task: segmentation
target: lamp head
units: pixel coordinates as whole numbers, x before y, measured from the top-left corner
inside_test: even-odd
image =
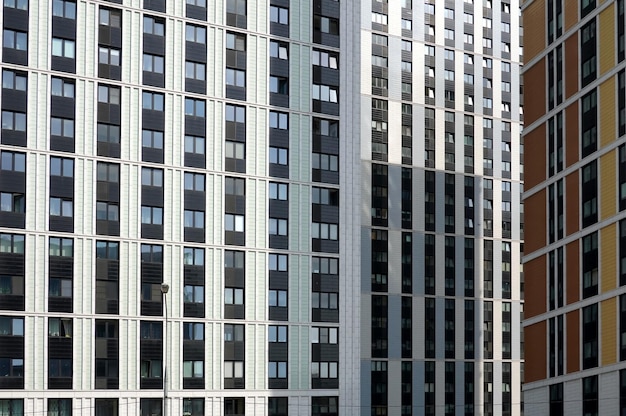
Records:
[[[160,289],[163,294],[167,294],[169,290],[169,285],[166,283],[161,283]]]

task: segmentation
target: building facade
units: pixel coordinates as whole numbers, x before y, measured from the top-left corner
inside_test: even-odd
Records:
[[[519,78],[521,53],[518,4],[506,1],[393,2],[254,0],[88,0],[4,0],[2,12],[0,182],[0,414],[111,415],[250,415],[519,414],[522,359],[520,347],[522,183]]]
[[[362,315],[362,415],[517,415],[521,412],[520,395],[522,364],[520,317],[523,309],[520,281],[523,212],[521,206],[522,190],[520,84],[521,39],[519,5],[514,1],[415,1],[363,1],[361,31],[361,164],[363,173],[362,194]]]
[[[529,23],[525,33],[525,87],[533,94],[525,94],[526,121],[525,136],[527,167],[525,201],[528,230],[525,244],[526,302],[525,338],[534,342],[526,342],[525,409],[527,414],[558,415],[580,413],[587,415],[622,414],[626,411],[626,367],[622,362],[626,357],[626,305],[625,284],[626,222],[624,222],[626,149],[623,138],[626,133],[624,35],[624,0],[612,1],[526,1],[523,6],[524,21]]]

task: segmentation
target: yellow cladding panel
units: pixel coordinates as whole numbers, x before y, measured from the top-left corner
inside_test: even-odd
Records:
[[[616,62],[616,57],[615,38],[616,34],[615,29],[615,4],[613,4],[600,13],[599,22],[599,50],[600,74],[603,74],[614,67]]]
[[[600,159],[600,178],[599,183],[600,201],[599,212],[601,220],[614,216],[616,213],[617,200],[616,165],[617,161],[616,148],[614,150],[604,155]]]
[[[616,317],[618,313],[616,306],[617,304],[616,297],[614,297],[601,302],[601,335],[600,337],[602,345],[601,365],[609,365],[617,362],[617,334]]]
[[[602,228],[600,235],[600,243],[599,247],[600,251],[600,274],[601,292],[603,293],[617,288],[617,245],[616,240],[617,236],[616,232],[617,228],[617,223],[614,222],[606,227]]]
[[[545,13],[546,8],[544,0],[539,1],[533,1],[525,10],[523,16],[524,21],[529,22],[533,22],[533,28],[524,32],[524,56],[525,62],[529,62],[533,58],[545,50],[546,43],[545,22],[546,18]]]
[[[600,86],[600,147],[606,146],[608,144],[613,142],[617,137],[615,134],[615,112],[617,107],[615,89],[615,77],[611,77],[604,82]]]

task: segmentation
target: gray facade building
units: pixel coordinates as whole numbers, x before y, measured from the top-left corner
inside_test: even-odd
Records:
[[[521,193],[519,77],[519,5],[500,1],[390,2],[255,0],[88,0],[5,0],[0,22],[3,31],[0,154],[0,380],[0,414],[111,415],[284,415],[519,414],[522,359],[519,336],[520,298]]]

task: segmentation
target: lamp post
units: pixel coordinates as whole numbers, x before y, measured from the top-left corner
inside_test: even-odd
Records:
[[[167,416],[167,351],[167,334],[168,324],[167,301],[167,294],[169,290],[169,285],[163,282],[160,287],[163,297],[163,303],[165,323],[163,334],[164,348],[163,371],[163,408],[162,415]]]

